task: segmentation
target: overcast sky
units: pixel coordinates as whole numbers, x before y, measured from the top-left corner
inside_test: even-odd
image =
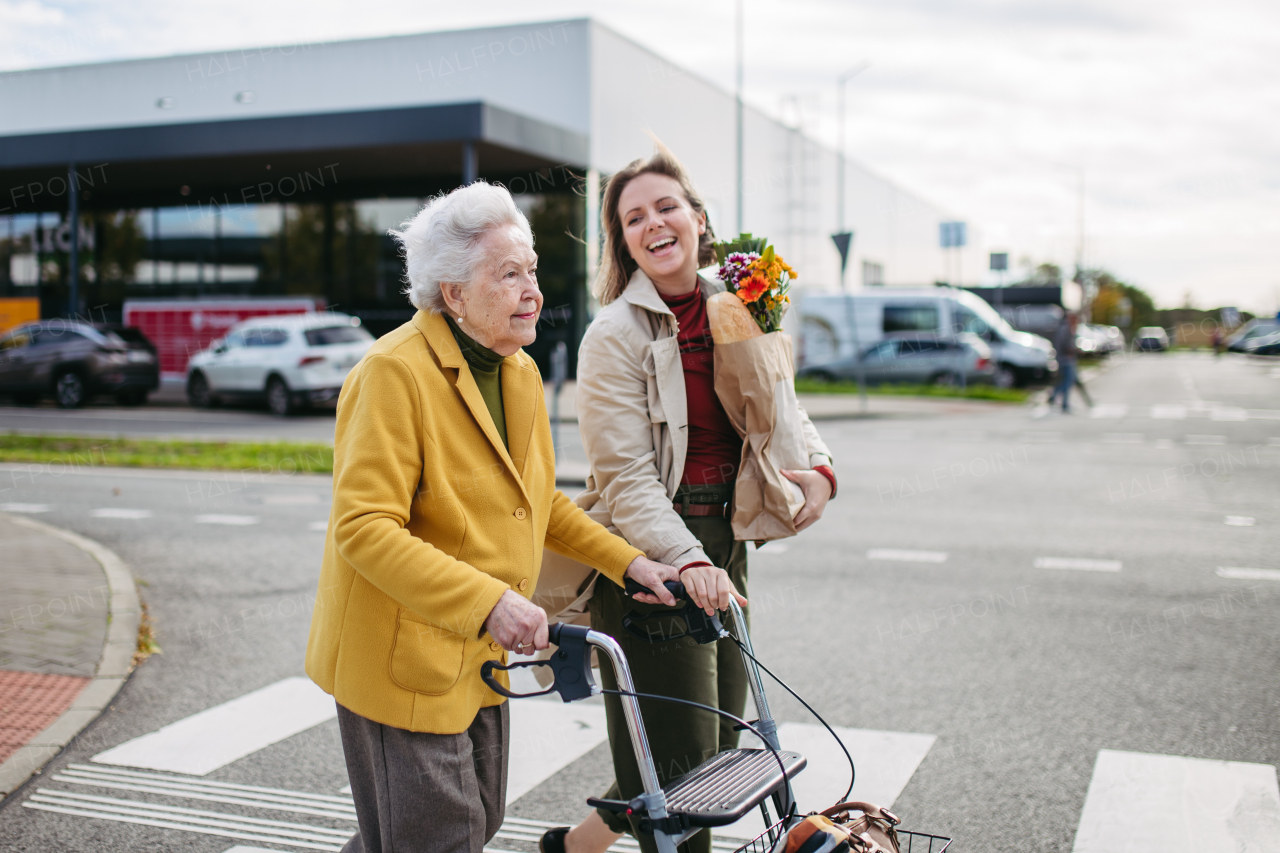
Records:
[[[837,74],[865,60],[871,66],[849,84],[848,149],[851,156],[979,228],[988,249],[1071,267],[1076,251],[1078,186],[1084,176],[1086,265],[1102,266],[1149,291],[1164,306],[1180,305],[1189,296],[1200,308],[1234,304],[1257,312],[1280,310],[1280,4],[1274,0],[891,0],[746,0],[746,97],[751,103],[834,144]],[[223,0],[200,4],[181,0],[0,0],[0,67],[4,70],[302,41],[321,41],[591,15],[685,67],[729,89],[733,82],[732,0],[650,0],[644,3],[492,0],[467,3],[312,0]]]

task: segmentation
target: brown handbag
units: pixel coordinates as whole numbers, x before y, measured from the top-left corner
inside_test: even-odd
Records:
[[[899,843],[895,828],[900,822],[898,818],[887,810],[866,802],[852,801],[838,804],[819,813],[851,834],[851,849],[857,853],[900,853]],[[849,811],[863,812],[860,817],[852,818]]]

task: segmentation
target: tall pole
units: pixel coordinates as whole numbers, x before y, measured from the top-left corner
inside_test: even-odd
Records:
[[[837,185],[837,233],[845,236],[845,174],[846,166],[845,143],[845,87],[848,81],[869,67],[869,62],[863,62],[837,77],[838,98]],[[864,414],[869,410],[866,393],[865,372],[857,326],[856,312],[853,306],[853,298],[847,291],[847,268],[848,252],[852,247],[852,235],[848,235],[849,244],[841,258],[840,286],[846,309],[846,322],[849,326],[861,408]]]
[[[744,0],[736,0],[735,33],[735,115],[736,141],[736,228],[738,235],[744,232],[744,126],[743,91],[744,69]]]
[[[68,165],[69,203],[68,219],[69,223],[69,243],[68,288],[69,316],[75,318],[78,312],[79,301],[79,196],[74,161]]]

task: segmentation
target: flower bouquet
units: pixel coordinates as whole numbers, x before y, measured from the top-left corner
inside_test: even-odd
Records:
[[[794,364],[791,339],[781,331],[783,317],[790,302],[788,293],[796,274],[764,239],[743,233],[737,240],[715,244],[720,278],[727,290],[708,298],[708,313],[714,344],[715,388],[733,427],[744,439],[731,520],[736,540],[761,542],[795,535],[794,517],[805,504],[800,487],[781,475],[783,469],[805,470],[810,467],[802,416],[794,391]]]

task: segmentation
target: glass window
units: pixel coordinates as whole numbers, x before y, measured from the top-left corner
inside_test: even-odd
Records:
[[[245,334],[240,331],[236,331],[227,335],[223,341],[223,345],[229,349],[237,348],[245,346]]]
[[[372,336],[368,332],[361,328],[348,325],[309,329],[303,333],[309,346],[321,346],[368,341],[372,340]]]
[[[962,306],[954,306],[954,328],[956,332],[967,332],[982,336],[986,336],[993,332],[990,326],[987,322],[972,311]]]
[[[928,305],[885,305],[883,317],[883,332],[887,333],[898,332],[938,331],[938,310],[936,306]]]
[[[27,329],[20,329],[0,337],[0,351],[16,349],[29,345],[32,339],[31,330]]]
[[[898,341],[894,340],[886,340],[870,348],[866,354],[866,358],[879,359],[890,359],[896,356],[898,345]]]
[[[244,331],[244,337],[245,345],[249,347],[267,347],[283,345],[288,339],[289,335],[287,331],[279,328],[262,327],[258,328],[252,328]]]

